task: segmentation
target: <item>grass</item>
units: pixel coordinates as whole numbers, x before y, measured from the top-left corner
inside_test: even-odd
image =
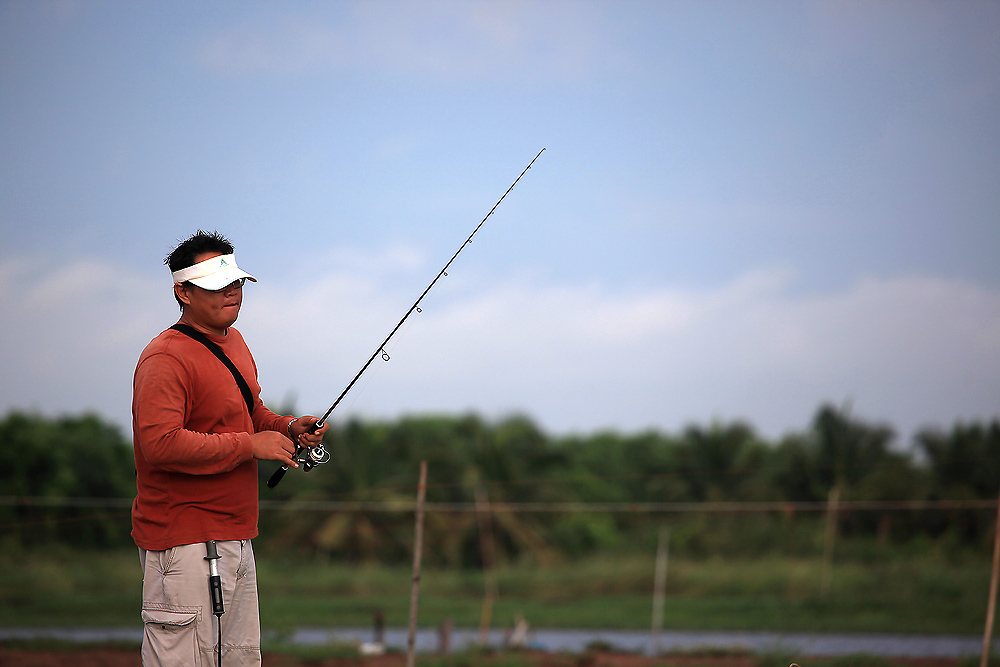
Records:
[[[762,630],[792,632],[872,632],[938,634],[973,634],[982,633],[988,585],[988,563],[970,559],[953,563],[930,556],[895,558],[878,563],[840,563],[834,568],[830,595],[819,596],[820,564],[818,559],[767,558],[747,561],[671,559],[664,615],[664,628],[698,630]],[[6,551],[0,557],[0,626],[137,626],[142,573],[134,549],[108,552],[72,552],[58,548],[35,552]],[[651,615],[652,558],[621,556],[545,568],[525,564],[506,567],[498,572],[499,597],[493,609],[493,627],[510,626],[518,613],[536,627],[648,629]],[[389,627],[407,625],[411,574],[407,567],[354,566],[306,561],[283,561],[257,556],[263,627],[280,631],[303,626],[370,626],[375,610],[381,610]],[[419,619],[421,627],[435,626],[450,618],[456,626],[478,627],[484,580],[479,572],[429,569],[422,574]]]
[[[932,558],[873,564],[848,563],[835,566],[830,596],[819,596],[820,561],[771,558],[752,561],[697,561],[674,559],[669,572],[664,617],[665,628],[700,630],[770,630],[792,632],[894,632],[932,634],[982,632],[988,581],[987,564],[947,563]],[[538,627],[559,627],[647,629],[651,614],[651,560],[640,558],[597,559],[553,568],[518,566],[506,568],[499,573],[499,596],[492,615],[497,625],[509,624],[518,612]],[[302,614],[322,625],[368,625],[376,608],[382,610],[389,625],[406,625],[411,573],[405,568],[285,565],[269,562],[260,567],[263,621],[276,627],[294,623]],[[450,617],[456,625],[478,626],[483,580],[477,572],[425,571],[421,584],[420,622],[435,626]]]

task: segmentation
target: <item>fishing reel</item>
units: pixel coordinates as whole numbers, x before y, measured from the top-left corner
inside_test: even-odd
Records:
[[[321,464],[329,462],[331,458],[330,452],[326,449],[322,443],[312,447],[305,447],[300,444],[296,443],[296,449],[291,458],[300,465],[300,467],[304,472],[308,472],[314,467]]]
[[[322,442],[314,446],[305,446],[296,441],[294,451],[291,457],[293,461],[299,464],[299,468],[306,472],[318,465],[329,462],[331,458],[331,454],[324,446]],[[283,477],[289,466],[284,464],[274,472],[267,482],[267,487],[274,489]],[[323,420],[319,420],[312,427],[313,432],[322,427]]]

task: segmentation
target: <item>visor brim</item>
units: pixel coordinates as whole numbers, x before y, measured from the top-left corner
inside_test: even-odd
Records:
[[[220,290],[234,282],[242,278],[255,282],[257,282],[256,278],[236,267],[230,267],[204,277],[191,279],[187,281],[200,288],[211,291]]]

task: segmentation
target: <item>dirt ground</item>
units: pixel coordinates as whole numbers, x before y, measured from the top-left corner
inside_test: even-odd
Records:
[[[517,655],[526,663],[534,663],[536,667],[789,667],[785,665],[765,665],[757,657],[738,655],[696,655],[651,657],[629,654],[595,652],[574,656],[559,654],[525,652]],[[0,646],[0,667],[138,667],[140,663],[138,649],[99,647],[85,647],[61,650],[29,649]],[[405,655],[395,654],[376,657],[308,659],[273,653],[264,653],[262,667],[405,667]],[[950,658],[899,658],[889,661],[895,667],[957,667],[959,660]],[[801,667],[822,666],[829,660],[801,658],[797,662]],[[499,660],[498,664],[511,664],[505,660]],[[483,660],[484,665],[490,661]]]

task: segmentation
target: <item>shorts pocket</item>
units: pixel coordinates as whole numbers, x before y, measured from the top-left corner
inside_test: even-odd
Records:
[[[200,647],[197,629],[199,610],[192,610],[184,608],[176,609],[153,609],[142,609],[141,615],[144,622],[144,638],[142,652],[142,663],[144,667],[189,667],[199,664]]]

